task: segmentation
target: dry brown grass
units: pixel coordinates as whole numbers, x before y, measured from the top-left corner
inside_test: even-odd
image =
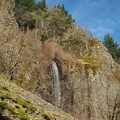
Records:
[[[44,44],[44,51],[46,58],[47,59],[51,61],[51,60],[56,59],[60,60],[61,59],[69,61],[72,61],[73,63],[74,60],[72,56],[66,52],[64,52],[61,46],[55,42],[52,42],[48,40],[48,42],[47,40]]]

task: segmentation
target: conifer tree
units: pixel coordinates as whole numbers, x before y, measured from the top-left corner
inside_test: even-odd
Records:
[[[35,2],[34,0],[15,0],[15,2],[16,8],[25,10],[26,11],[33,11],[34,10]]]
[[[45,0],[42,0],[36,4],[35,9],[36,10],[40,10],[38,9],[44,10],[46,7],[47,9],[46,2]]]
[[[115,59],[120,57],[120,52],[119,43],[118,45],[116,41],[116,44],[113,39],[110,35],[111,34],[107,34],[104,36],[104,39],[103,43],[107,48],[114,59]]]

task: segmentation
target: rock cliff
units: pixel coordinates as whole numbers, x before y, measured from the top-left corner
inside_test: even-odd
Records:
[[[25,89],[33,93],[47,101],[53,104],[52,81],[51,71],[52,67],[52,62],[55,61],[59,70],[60,82],[61,95],[60,102],[60,108],[67,112],[71,114],[75,117],[82,120],[119,120],[120,118],[120,65],[114,62],[111,56],[108,51],[105,47],[98,39],[94,38],[90,35],[86,34],[81,28],[75,25],[71,26],[65,34],[61,38],[61,40],[57,40],[58,44],[52,40],[49,40],[43,44],[39,41],[39,30],[37,29],[29,30],[25,33],[19,29],[13,10],[14,6],[14,0],[1,0],[0,3],[0,65],[0,74],[5,75],[7,78],[21,86]],[[37,106],[36,102],[34,106]],[[3,79],[1,83],[2,86]],[[69,120],[68,118],[65,119]]]
[[[87,62],[89,62],[89,63],[84,63],[83,62],[84,66],[79,68],[78,69],[76,73],[78,75],[74,75],[74,72],[73,75],[69,78],[73,78],[70,80],[74,80],[73,84],[74,88],[74,96],[73,100],[76,117],[79,116],[83,120],[91,120],[95,119],[100,120],[116,120],[120,119],[119,113],[120,109],[120,83],[119,74],[120,66],[114,62],[112,58],[105,47],[100,43],[97,43],[97,45],[94,45],[94,48],[92,48],[92,55],[95,57],[97,57],[96,64],[95,62],[93,66],[92,64],[93,60],[91,62],[90,59],[91,56],[90,56],[85,60],[85,57],[84,60]],[[78,107],[80,112],[76,109]]]

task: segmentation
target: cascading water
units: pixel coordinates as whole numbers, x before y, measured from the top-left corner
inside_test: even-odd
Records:
[[[52,75],[53,89],[53,100],[54,98],[53,103],[54,105],[59,107],[60,105],[60,95],[61,95],[60,91],[60,87],[59,76],[59,71],[56,63],[53,61],[52,64]]]

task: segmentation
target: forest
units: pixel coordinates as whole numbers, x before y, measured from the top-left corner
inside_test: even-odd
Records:
[[[27,28],[31,29],[38,28],[40,31],[40,37],[44,42],[44,39],[50,38],[54,36],[62,36],[65,31],[69,28],[72,23],[73,22],[72,17],[70,14],[69,15],[66,9],[65,11],[64,5],[57,4],[59,5],[55,6],[54,6],[50,8],[47,7],[46,2],[45,0],[41,0],[41,1],[37,3],[33,0],[25,0],[27,1],[21,0],[15,0],[15,14],[17,19],[17,23],[18,23],[20,28],[22,28],[25,32],[27,29]],[[59,17],[62,16],[64,17]]]
[[[75,21],[75,20],[72,19],[72,14],[71,16],[65,8],[63,3],[61,6],[58,2],[58,5],[51,6],[51,8],[46,5],[46,1],[44,0],[39,1],[41,2],[36,3],[35,0],[15,0],[15,13],[17,20],[17,22],[19,26],[22,30],[26,32],[27,28],[31,29],[31,30],[35,28],[39,28],[40,32],[40,40],[43,42],[49,38],[49,39],[55,37],[56,39],[59,35],[61,38],[66,31],[70,28]],[[119,44],[114,42],[114,40],[110,35],[109,33],[106,33],[104,37],[103,43],[107,48],[114,59],[115,60],[119,62],[120,54],[120,46]],[[64,17],[59,17],[59,16],[63,16]]]

